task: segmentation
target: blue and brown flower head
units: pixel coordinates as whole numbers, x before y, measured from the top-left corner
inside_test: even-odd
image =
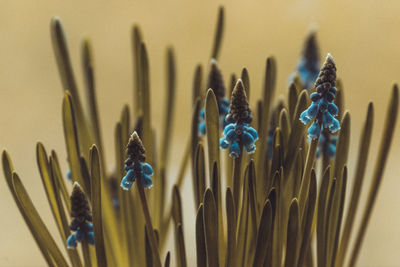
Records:
[[[211,61],[211,67],[208,78],[207,87],[212,89],[216,97],[219,110],[220,123],[221,127],[225,127],[224,119],[229,110],[229,100],[225,96],[226,92],[226,88],[224,84],[223,77],[221,72],[217,65],[217,61],[213,58]],[[205,135],[206,131],[205,120],[205,112],[204,107],[200,112],[199,135]]]
[[[335,117],[338,113],[338,109],[334,102],[336,90],[336,67],[332,57],[329,53],[321,69],[318,77],[315,83],[316,92],[312,93],[310,97],[312,101],[311,105],[300,115],[300,119],[305,125],[313,121],[312,125],[308,128],[308,138],[315,139],[319,138],[322,129],[327,128],[331,134],[337,131],[341,128],[339,122]]]
[[[90,206],[85,194],[78,183],[76,181],[74,184],[72,193],[70,197],[71,205],[71,216],[73,219],[70,225],[70,230],[75,231],[67,238],[67,248],[73,249],[77,247],[77,243],[87,239],[88,244],[94,245],[94,235],[92,221],[92,216],[90,210]]]
[[[121,182],[121,187],[125,190],[129,190],[138,177],[140,177],[143,188],[151,188],[153,185],[151,177],[153,174],[153,169],[149,163],[145,163],[145,149],[141,140],[135,130],[129,139],[127,147],[127,154],[128,158],[125,162],[125,169],[127,172],[123,178]]]
[[[252,153],[256,150],[255,142],[258,138],[257,131],[249,125],[253,120],[251,112],[242,80],[239,78],[232,93],[230,107],[229,111],[225,118],[227,125],[225,126],[223,131],[224,137],[220,139],[220,146],[223,150],[229,147],[229,152],[230,156],[236,158],[240,156],[241,150],[241,145],[248,153]]]
[[[316,34],[313,30],[310,34],[305,41],[301,57],[297,65],[297,69],[296,70],[302,83],[308,91],[312,88],[314,82],[317,78],[319,73],[320,65],[320,59],[319,48],[316,39]],[[288,81],[292,82],[294,76],[293,73]]]

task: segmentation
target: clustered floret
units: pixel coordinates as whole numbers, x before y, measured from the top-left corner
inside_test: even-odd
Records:
[[[223,150],[229,147],[229,155],[234,158],[240,157],[242,145],[247,153],[252,153],[256,150],[255,142],[258,138],[258,134],[256,130],[249,125],[252,121],[252,117],[247,98],[242,81],[239,79],[232,93],[230,109],[225,118],[227,124],[223,130],[224,137],[220,139],[220,146]]]
[[[94,234],[92,222],[92,215],[91,215],[89,203],[84,192],[82,190],[79,184],[75,181],[72,193],[70,198],[71,204],[71,215],[74,219],[72,221],[69,226],[74,233],[70,234],[67,240],[67,246],[69,249],[73,249],[77,247],[77,243],[82,241],[87,240],[89,244],[94,245],[95,241],[94,238]]]
[[[153,185],[151,177],[153,174],[153,169],[151,165],[145,162],[145,149],[141,140],[135,130],[128,141],[127,150],[128,159],[125,162],[125,167],[124,167],[127,172],[123,178],[121,182],[121,187],[125,190],[129,190],[138,177],[141,177],[141,183],[144,188],[151,188]]]
[[[338,107],[334,104],[335,94],[337,90],[335,86],[336,84],[336,67],[332,57],[329,53],[325,62],[321,69],[318,77],[315,83],[316,92],[312,93],[310,96],[312,103],[300,116],[300,120],[305,124],[310,123],[315,117],[314,121],[308,130],[308,138],[315,139],[319,138],[322,129],[324,128],[328,129],[332,134],[340,129],[339,121],[335,117],[338,113]]]

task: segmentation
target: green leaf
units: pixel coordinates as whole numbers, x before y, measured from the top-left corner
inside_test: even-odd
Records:
[[[165,259],[164,266],[165,267],[169,267],[170,265],[170,252],[168,251]]]
[[[94,72],[93,51],[91,43],[87,38],[82,44],[82,62],[83,76],[85,83],[87,98],[87,104],[89,108],[89,118],[91,126],[93,136],[95,140],[95,143],[98,147],[101,152],[103,147],[101,132],[101,127],[98,112],[98,107],[97,103],[95,85]]]
[[[333,241],[332,248],[331,265],[329,266],[335,266],[337,252],[339,241],[340,234],[341,230],[342,219],[344,210],[344,205],[346,192],[347,178],[347,170],[346,165],[343,170],[341,185],[340,193],[338,193],[339,202],[338,208],[337,208],[339,212],[338,213],[337,218],[335,218],[336,226],[333,233],[334,238]]]
[[[204,195],[204,218],[203,222],[204,226],[204,232],[206,247],[207,261],[209,267],[218,267],[219,265],[218,230],[217,208],[216,207],[215,199],[211,190],[207,189]]]
[[[298,262],[297,266],[303,266],[306,254],[308,249],[310,249],[311,235],[311,230],[313,221],[315,205],[316,201],[317,194],[316,185],[316,178],[314,170],[311,173],[311,177],[308,195],[307,202],[305,209],[305,213],[302,219],[302,223],[303,227],[301,244],[299,254]]]
[[[182,224],[178,224],[176,228],[176,244],[177,258],[178,266],[181,267],[185,267],[187,266],[186,255],[186,251],[185,246],[183,233]]]
[[[81,160],[80,161],[81,153],[79,143],[77,127],[77,122],[75,118],[74,108],[72,102],[71,96],[68,91],[65,94],[63,99],[62,112],[64,130],[64,134],[71,173],[72,179],[73,181],[77,181],[82,186],[84,190],[90,198],[90,181],[86,179],[82,171]]]
[[[326,261],[326,244],[325,235],[326,235],[325,231],[326,229],[325,224],[327,223],[325,215],[329,190],[331,173],[331,168],[329,165],[322,177],[322,181],[320,187],[318,199],[317,218],[317,231],[316,229],[317,237],[317,261],[319,267],[324,266]]]
[[[224,8],[221,6],[219,9],[218,17],[214,41],[211,57],[212,58],[218,59],[219,54],[222,41],[223,34],[224,30]]]
[[[336,178],[340,176],[344,166],[346,164],[348,156],[350,141],[350,114],[347,110],[344,114],[343,119],[341,123],[341,128],[339,134],[336,148],[336,152],[333,176],[334,177]],[[337,188],[341,188],[341,184],[339,184]]]
[[[196,67],[193,80],[192,91],[193,103],[194,105],[197,100],[197,99],[201,99],[202,95],[202,91],[203,87],[202,83],[203,79],[203,69],[201,65],[199,63]]]
[[[68,212],[72,211],[71,210],[71,204],[69,200],[69,194],[66,187],[65,180],[62,174],[61,169],[59,162],[58,157],[55,151],[53,150],[52,149],[51,156],[53,159],[56,169],[55,169],[57,173],[56,177],[58,180],[57,182],[59,186],[59,191],[60,189],[64,202],[64,203],[67,207]]]
[[[372,133],[374,112],[373,103],[370,102],[368,106],[367,116],[360,137],[359,149],[354,178],[354,182],[347,214],[340,243],[339,248],[336,265],[338,267],[343,265],[346,254],[348,247],[353,226],[355,216],[358,209],[358,205],[366,169]]]
[[[144,43],[141,43],[140,50],[140,84],[142,93],[141,97],[143,112],[143,132],[141,137],[143,144],[146,149],[146,157],[151,166],[153,162],[153,154],[152,156],[153,148],[153,135],[151,125],[151,113],[150,90],[149,64],[149,61],[146,46]]]
[[[392,91],[386,115],[385,123],[383,128],[382,137],[379,149],[377,156],[376,162],[371,184],[369,191],[366,205],[362,216],[361,225],[357,233],[354,246],[352,250],[349,267],[355,266],[361,246],[367,227],[377,195],[382,179],[389,152],[390,147],[392,142],[393,135],[395,128],[398,115],[399,97],[399,90],[397,84],[395,84]]]
[[[204,215],[204,208],[203,203],[201,203],[198,210],[196,217],[196,251],[197,267],[202,267],[207,266],[207,256],[206,241],[205,236]]]
[[[64,30],[61,22],[58,17],[53,17],[51,21],[51,35],[53,47],[61,80],[63,85],[64,91],[69,91],[76,110],[76,116],[78,128],[77,131],[77,135],[79,135],[80,144],[84,155],[87,159],[89,149],[93,142],[90,133],[84,114],[84,111],[80,99],[73,71],[68,49],[67,42]]]
[[[205,115],[207,142],[208,148],[209,170],[209,174],[212,178],[212,170],[214,162],[217,162],[217,166],[219,166],[219,125],[219,117],[218,106],[216,98],[212,89],[208,89],[206,97],[205,108]]]
[[[297,252],[299,251],[299,247],[297,246],[299,243],[298,241],[301,235],[300,232],[300,228],[299,207],[298,202],[295,197],[290,204],[287,231],[286,256],[285,254],[285,267],[296,267],[298,257]]]
[[[90,172],[92,181],[91,184],[92,188],[91,189],[92,199],[91,203],[92,205],[93,225],[94,229],[95,245],[97,262],[98,266],[107,266],[107,262],[106,257],[104,239],[103,233],[102,210],[102,192],[101,183],[102,179],[101,174],[100,157],[99,152],[95,144],[90,151]]]
[[[180,223],[182,226],[183,222],[182,203],[180,194],[179,189],[175,184],[173,187],[172,201],[173,201],[172,207],[173,207],[172,211],[172,216],[175,223],[175,229]]]
[[[2,160],[3,170],[6,182],[9,189],[18,208],[31,233],[38,247],[46,261],[49,266],[53,265],[53,260],[50,255],[48,250],[46,249],[46,245],[41,238],[38,232],[29,221],[24,209],[19,202],[12,183],[12,174],[14,171],[10,156],[5,149],[2,154]]]
[[[264,263],[265,256],[266,256],[268,241],[272,236],[272,219],[273,217],[271,204],[269,200],[267,200],[264,206],[261,216],[260,223],[259,222],[257,237],[255,253],[253,263],[253,267],[262,267]]]
[[[41,218],[33,204],[24,187],[17,174],[13,171],[12,178],[12,182],[17,199],[21,208],[24,212],[27,224],[28,224],[30,229],[35,229],[37,236],[40,241],[42,247],[46,249],[54,262],[56,262],[58,266],[69,266],[54,240]]]
[[[295,113],[295,109],[298,99],[297,89],[295,83],[291,83],[289,87],[288,94],[288,108],[290,120],[290,122],[293,122],[295,118],[294,117]]]
[[[226,193],[226,206],[227,228],[227,247],[225,265],[226,267],[233,266],[235,262],[235,257],[236,237],[236,229],[237,225],[236,224],[237,220],[235,212],[235,204],[233,199],[233,195],[231,190],[228,186]]]
[[[203,166],[204,164],[204,150],[202,159],[198,158],[200,152],[197,150],[199,145],[198,126],[200,107],[200,99],[196,99],[194,105],[194,109],[192,117],[191,141],[191,152],[192,168],[193,186],[195,202],[195,207],[197,208],[202,199],[203,193],[204,191],[200,193],[199,190],[199,186],[200,186],[199,182],[205,182],[205,178],[197,176],[198,167],[200,166],[198,160],[203,160]],[[204,181],[200,181],[201,178],[204,178]],[[205,175],[205,172],[202,173]]]
[[[287,149],[285,152],[284,168],[285,172],[290,173],[294,162],[296,158],[297,153],[305,133],[305,126],[299,119],[301,113],[306,109],[307,105],[307,91],[303,90],[299,95],[294,114],[293,120],[291,124],[291,129],[288,141]]]
[[[143,111],[142,94],[142,88],[140,83],[141,73],[140,52],[140,48],[142,41],[142,35],[140,29],[138,25],[134,25],[132,28],[132,46],[133,66],[134,88],[133,92],[134,98],[134,106],[133,104],[134,109],[135,119],[142,115]]]
[[[259,140],[257,144],[256,159],[257,164],[256,168],[257,174],[257,190],[258,202],[261,206],[264,202],[264,199],[263,199],[265,186],[264,182],[266,175],[265,168],[266,156],[266,152],[263,148],[267,147],[267,140],[271,106],[275,91],[276,79],[276,62],[274,57],[269,57],[266,61],[266,68],[264,82],[263,94],[261,115],[259,119],[261,126],[258,130]]]
[[[166,167],[168,162],[168,158],[172,136],[172,130],[174,113],[174,109],[176,85],[176,74],[175,59],[174,52],[172,48],[168,48],[167,51],[166,67],[167,71],[167,82],[166,91],[165,106],[163,122],[163,129],[161,145],[160,160],[160,167]]]

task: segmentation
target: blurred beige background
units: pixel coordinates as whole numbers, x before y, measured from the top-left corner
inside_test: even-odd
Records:
[[[303,41],[311,24],[316,24],[322,55],[331,52],[337,61],[338,74],[344,82],[346,107],[352,112],[352,146],[350,161],[354,162],[357,149],[359,129],[364,118],[368,101],[373,100],[376,108],[376,121],[365,189],[369,184],[389,93],[393,82],[400,79],[400,36],[398,31],[400,24],[400,2],[363,0],[356,1],[278,0],[226,1],[120,1],[1,1],[0,8],[0,145],[11,153],[15,167],[54,236],[59,239],[45,196],[36,166],[35,143],[41,140],[48,150],[55,149],[62,160],[66,158],[61,119],[62,90],[50,41],[49,22],[53,15],[60,16],[65,27],[76,76],[81,86],[80,45],[85,36],[93,41],[99,106],[108,162],[113,162],[113,132],[123,104],[132,104],[132,65],[130,39],[130,29],[134,22],[140,24],[149,49],[154,125],[159,129],[161,112],[165,75],[164,64],[165,46],[174,45],[177,59],[178,91],[172,162],[178,162],[189,130],[191,89],[192,78],[195,64],[199,62],[206,66],[210,53],[218,5],[223,4],[226,9],[226,28],[220,61],[226,80],[232,72],[239,73],[243,65],[248,68],[252,84],[251,103],[259,97],[266,56],[275,54],[278,64],[278,91],[286,94],[286,79],[296,65]],[[399,129],[397,129],[381,189],[359,259],[359,266],[400,266],[398,254],[400,247],[400,207],[399,180],[400,166],[397,162],[400,155]],[[0,186],[0,237],[0,266],[43,266],[44,262],[12,199],[1,173]],[[185,214],[186,229],[192,219],[191,184],[186,182],[184,195],[189,201],[185,203],[189,211]],[[194,234],[189,228],[185,233],[188,245]],[[193,259],[195,250],[194,246],[188,246],[189,259]],[[354,166],[350,164],[350,174],[354,173]],[[68,169],[63,161],[63,172]],[[173,176],[176,170],[170,170]]]

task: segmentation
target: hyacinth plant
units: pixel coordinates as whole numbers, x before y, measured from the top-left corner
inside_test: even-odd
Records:
[[[309,80],[299,79],[303,75],[300,68],[289,87],[287,99],[282,98],[274,105],[276,62],[273,57],[267,57],[262,97],[251,113],[249,104],[250,86],[248,71],[244,68],[239,80],[232,74],[229,97],[225,95],[221,73],[216,67],[224,30],[224,9],[220,8],[211,59],[210,77],[218,71],[219,89],[203,87],[203,67],[196,66],[193,87],[193,113],[188,144],[182,154],[180,166],[172,166],[167,159],[172,151],[170,144],[176,92],[175,56],[171,48],[167,49],[166,66],[167,71],[164,127],[155,129],[151,119],[150,84],[148,53],[140,28],[135,24],[132,29],[134,91],[133,118],[128,106],[123,107],[120,120],[115,125],[115,169],[111,170],[103,155],[103,144],[97,107],[92,50],[89,40],[82,43],[82,58],[87,104],[83,106],[75,79],[64,31],[60,19],[54,18],[51,22],[51,36],[63,87],[65,92],[62,104],[62,118],[71,180],[74,184],[70,198],[68,180],[61,170],[56,151],[47,153],[42,143],[36,144],[37,163],[46,194],[65,249],[59,248],[30,198],[14,168],[8,152],[3,150],[2,161],[5,179],[16,204],[48,266],[169,266],[174,256],[174,266],[287,266],[309,266],[328,267],[355,266],[372,212],[386,163],[398,114],[398,86],[394,85],[389,102],[384,126],[367,199],[363,207],[359,201],[364,180],[373,127],[374,105],[369,102],[365,122],[360,134],[355,170],[348,170],[347,163],[350,148],[350,113],[343,110],[343,88],[336,80],[336,69],[340,75],[340,64],[336,64],[329,54],[310,87]],[[184,223],[193,225],[197,239],[191,245],[185,239],[181,193],[183,181],[191,176],[195,207],[193,220]],[[322,162],[316,156],[319,141],[325,131],[338,135],[334,155],[321,148]],[[174,248],[165,247],[168,232],[172,227],[175,244]],[[196,262],[188,262],[188,249],[193,247],[196,252]],[[349,201],[345,201],[348,180],[353,181]],[[179,167],[177,179],[169,176],[168,170]],[[362,217],[358,229],[353,224],[356,213]],[[167,183],[174,184],[171,194],[167,190]],[[159,139],[161,146],[156,146],[154,141]],[[185,174],[191,164],[191,174]],[[204,105],[204,116],[199,114]],[[307,66],[302,56],[302,66]],[[208,86],[217,86],[210,81]]]

